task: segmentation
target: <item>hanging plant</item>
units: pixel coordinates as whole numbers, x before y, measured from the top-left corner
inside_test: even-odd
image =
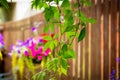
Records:
[[[86,34],[86,32],[87,24],[90,23],[92,24],[95,23],[95,20],[89,17],[85,17],[84,12],[82,12],[82,8],[86,6],[90,6],[92,4],[87,0],[67,0],[32,0],[32,8],[39,9],[44,9],[43,13],[46,21],[46,25],[44,29],[44,32],[48,32],[50,28],[53,32],[55,28],[56,27],[60,28],[59,35],[55,33],[53,38],[48,38],[45,40],[50,40],[44,44],[44,48],[50,48],[52,55],[52,57],[47,62],[41,61],[45,63],[43,66],[44,66],[39,73],[35,74],[33,77],[34,80],[40,79],[41,80],[50,80],[48,79],[55,80],[59,80],[62,74],[66,75],[67,77],[67,71],[69,64],[68,66],[67,60],[70,59],[74,59],[76,54],[72,47],[73,47],[73,42],[75,38],[77,38],[77,42],[79,42],[83,40]],[[65,35],[66,36],[66,40],[65,41],[63,40],[58,40],[58,37],[60,37],[60,39],[63,39],[61,38]],[[53,52],[54,51],[56,52]]]
[[[40,34],[39,36],[35,27],[32,27],[32,32],[34,33],[34,37],[30,38],[29,38],[23,42],[24,41],[18,40],[16,43],[16,44],[10,47],[11,50],[9,54],[12,58],[12,67],[14,75],[16,76],[17,71],[19,71],[21,76],[21,80],[22,79],[25,66],[27,66],[27,67],[29,70],[30,71],[34,74],[35,66],[36,63],[41,64],[41,61],[45,60],[43,61],[45,61],[49,59],[49,55],[51,54],[51,48],[45,48],[44,45],[50,40],[46,40],[46,38],[50,38],[52,39],[54,35],[55,34],[53,34],[49,36],[48,34]],[[17,80],[17,77],[16,78]]]

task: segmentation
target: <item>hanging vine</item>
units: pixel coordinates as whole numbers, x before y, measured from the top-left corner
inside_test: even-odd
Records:
[[[52,56],[43,66],[41,71],[33,76],[33,79],[36,80],[36,79],[45,80],[52,79],[52,80],[56,79],[59,80],[62,74],[67,75],[68,64],[67,61],[68,59],[72,59],[75,58],[75,52],[72,48],[74,39],[77,38],[78,43],[79,42],[84,39],[84,38],[86,34],[86,30],[88,22],[89,23],[95,23],[95,21],[94,19],[85,17],[85,16],[81,9],[85,6],[89,6],[92,4],[87,0],[78,0],[74,1],[64,0],[32,0],[32,8],[39,9],[44,9],[43,13],[44,13],[45,18],[46,22],[46,25],[44,29],[44,32],[48,32],[48,31],[50,28],[53,32],[56,26],[60,28],[60,34],[59,36],[61,40],[62,36],[66,35],[66,41],[57,40],[58,36],[58,34],[54,34],[54,36],[53,38],[49,37],[45,37],[46,40],[50,40],[44,45],[44,49],[49,48],[53,51],[55,51],[57,49],[58,51],[54,53],[54,57],[53,54],[53,52],[51,52]],[[42,62],[44,63],[44,59]]]

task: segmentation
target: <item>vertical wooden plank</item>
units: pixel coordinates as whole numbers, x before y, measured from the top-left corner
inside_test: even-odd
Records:
[[[117,31],[117,5],[116,7],[117,3],[117,0],[111,0],[111,70],[115,69],[116,71],[116,50],[117,52],[116,47],[116,41],[117,33],[116,35]]]
[[[119,41],[117,42],[119,42],[118,46],[119,45],[118,49],[119,49],[118,51],[119,55],[119,59],[120,57],[120,0],[118,0],[118,8],[119,18],[118,16],[119,22],[119,26],[118,31],[119,33],[118,38],[119,36]],[[119,80],[120,78],[120,63],[119,65]]]
[[[100,20],[101,18],[100,31],[100,35],[101,33],[100,38],[100,42],[101,40],[100,44],[100,48],[101,50],[100,54],[101,62],[100,60],[101,64],[100,62],[101,67],[100,65],[101,69],[101,80],[105,80],[103,79],[104,75],[103,73],[104,69],[104,47],[103,49],[104,43],[104,39],[103,41],[104,38],[103,25],[104,16],[101,10],[101,16]],[[102,3],[102,2],[101,1],[101,3]],[[102,6],[102,5],[101,4],[101,6]],[[102,8],[103,10],[103,7]]]
[[[120,48],[119,50],[120,46],[119,43],[120,45],[120,37],[119,39],[120,33],[120,0],[117,0],[117,37],[116,41],[117,45],[116,43],[117,47],[116,46],[117,50],[117,55],[116,53],[117,60],[120,56],[120,50],[119,52]],[[120,80],[120,68],[119,70],[120,65],[118,61],[116,64],[117,76],[116,74],[118,80],[119,78]]]
[[[88,25],[88,80],[91,80],[91,27],[92,27],[90,23]],[[92,13],[91,10],[91,6],[89,9],[89,15],[90,17]],[[92,0],[88,0],[90,1]]]
[[[81,41],[80,44],[80,78],[78,79],[83,80],[83,67],[82,69],[83,63],[83,41]]]
[[[108,29],[109,31],[108,36],[108,40],[109,52],[109,80],[110,80],[111,68],[111,2],[109,0],[109,21],[108,19],[109,23]]]
[[[103,5],[104,10],[103,8],[104,22],[104,47],[103,45],[104,49],[104,80],[108,80],[109,78],[109,61],[108,63],[109,57],[109,51],[108,48],[109,50],[108,45],[108,38],[109,40],[108,33],[109,28],[108,30],[109,24],[108,22],[109,18],[109,7],[108,3],[109,5],[108,0],[104,0]]]
[[[92,69],[91,74],[91,80],[98,80],[99,75],[98,70],[99,72],[98,68],[98,64],[96,63],[99,63],[99,59],[100,49],[99,45],[100,47],[99,43],[100,35],[99,36],[100,30],[99,32],[100,28],[99,30],[100,27],[96,24],[98,23],[96,23],[92,25],[91,30],[91,40],[92,38],[91,43],[91,48],[92,46],[91,51],[91,71]],[[97,19],[96,16],[97,18],[97,9],[96,4],[97,4],[96,0],[92,0],[93,5],[92,9],[92,13],[91,17]]]
[[[91,24],[89,24],[88,31],[88,80],[91,80]]]
[[[88,48],[88,30],[90,29],[86,28],[86,33],[85,42],[84,46],[85,44],[85,58],[84,56],[85,60],[85,80],[88,80],[88,53],[89,55]],[[89,27],[89,26],[88,25],[88,27]]]
[[[100,73],[100,58],[101,60],[100,55],[100,50],[101,52],[100,45],[100,28],[101,20],[100,22],[101,12],[101,0],[97,0],[95,9],[96,11],[96,21],[95,25],[96,29],[95,27],[96,33],[93,34],[96,34],[96,41],[95,41],[97,45],[96,48],[97,49],[95,55],[96,53],[96,61],[97,59],[96,68],[97,66],[96,70],[96,74],[97,80],[101,80]]]

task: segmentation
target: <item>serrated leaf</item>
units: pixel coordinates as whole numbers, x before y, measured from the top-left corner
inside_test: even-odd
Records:
[[[84,36],[85,38],[86,32],[86,28],[83,28],[80,33],[78,38],[78,42],[81,42],[79,41],[83,40]]]

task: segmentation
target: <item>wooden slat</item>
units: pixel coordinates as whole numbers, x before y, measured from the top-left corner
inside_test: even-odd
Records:
[[[116,70],[116,51],[117,53],[116,48],[116,40],[117,34],[116,36],[117,30],[117,6],[113,6],[116,5],[117,5],[117,0],[111,0],[111,70],[114,70],[112,69]]]
[[[91,40],[92,38],[91,43],[91,48],[92,46],[91,51],[91,80],[98,80],[98,78],[97,71],[98,73],[97,63],[99,63],[99,60],[96,59],[99,59],[97,55],[99,55],[99,32],[100,31],[96,30],[100,28],[96,25],[98,24],[96,23],[92,25],[91,30]],[[96,6],[95,2],[96,4],[95,0],[92,0],[92,3],[95,5],[91,5],[94,7],[91,8],[92,10],[91,16],[92,15],[91,17],[96,19]],[[93,12],[94,12],[94,13],[93,14]],[[97,44],[97,45],[96,46],[96,44]],[[93,47],[94,47],[94,48],[93,49]]]
[[[97,66],[96,71],[96,75],[97,79],[101,80],[100,73],[100,58],[101,60],[100,55],[100,50],[101,52],[100,47],[100,28],[101,20],[100,22],[101,12],[101,1],[99,0],[95,0],[97,1],[96,4],[96,8],[95,6],[96,12],[96,21],[95,25],[96,29],[95,28],[96,32],[95,35],[96,33],[96,41],[95,41],[97,45],[96,48],[97,49],[95,55],[96,53],[96,61],[97,59],[96,68]]]
[[[109,31],[108,33],[109,27],[109,22],[108,24],[109,16],[109,10],[108,12],[109,6],[109,2],[108,4],[109,1],[108,0],[104,0],[103,6],[104,6],[103,12],[104,18],[104,47],[103,45],[104,49],[104,80],[108,80],[109,78],[109,61],[108,63],[109,57],[109,52],[108,48],[109,50],[108,45],[108,41],[109,37],[108,39],[109,36],[108,35]]]
[[[117,7],[117,40],[116,38],[117,45],[116,43],[117,47],[117,52],[116,57],[119,58],[120,58],[120,0],[117,0],[117,4],[118,2]],[[120,80],[120,65],[118,61],[117,62],[116,66],[117,72],[117,76],[116,74],[117,78],[119,78]]]

